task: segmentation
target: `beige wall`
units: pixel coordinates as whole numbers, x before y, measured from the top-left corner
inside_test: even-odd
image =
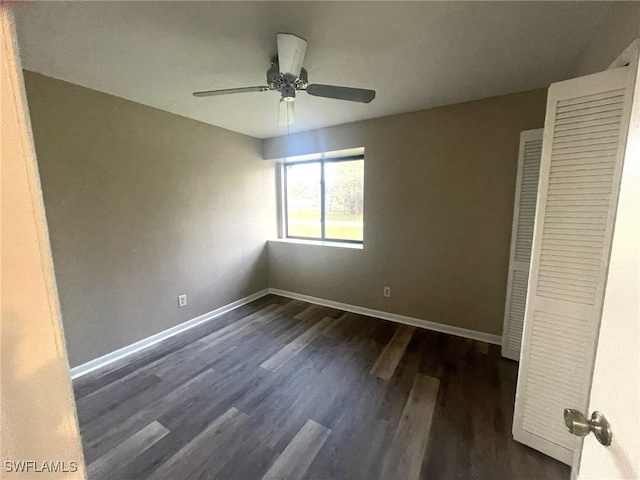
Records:
[[[259,140],[38,74],[24,72],[64,324],[71,366],[78,365],[268,287],[268,267],[265,241],[276,230],[274,165],[261,159],[261,144]],[[188,295],[188,307],[177,308],[177,295]]]
[[[498,335],[502,329],[520,131],[543,127],[547,90],[532,91],[328,128],[321,130],[265,140],[263,145],[266,158],[365,146],[365,237],[363,250],[269,242],[270,287]],[[392,298],[382,297],[383,285],[392,287]]]
[[[611,8],[598,29],[591,37],[582,50],[569,70],[568,79],[594,73],[605,70],[622,52],[626,48],[630,45],[632,41],[640,37],[640,1],[627,1],[625,2],[612,2]]]
[[[29,131],[29,125],[19,63],[12,39],[13,28],[5,5],[0,5],[1,111],[0,145],[1,169],[1,207],[0,242],[1,246],[0,395],[0,477],[4,479],[23,478],[61,479],[84,478],[84,464],[59,310],[37,166]],[[44,461],[58,462],[57,467],[69,473],[35,473],[34,469],[44,470]],[[15,473],[15,462],[36,461],[27,472]]]

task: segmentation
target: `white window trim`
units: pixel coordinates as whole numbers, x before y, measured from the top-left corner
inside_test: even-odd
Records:
[[[347,240],[331,240],[315,239],[295,238],[287,237],[286,208],[285,173],[285,169],[288,164],[307,161],[318,161],[337,158],[355,156],[362,156],[364,160],[364,147],[353,148],[326,152],[307,154],[283,158],[278,160],[276,168],[277,210],[278,208],[277,225],[277,234],[278,238],[270,241],[275,241],[288,243],[350,248],[355,249],[363,249],[364,239],[360,242],[356,242]]]

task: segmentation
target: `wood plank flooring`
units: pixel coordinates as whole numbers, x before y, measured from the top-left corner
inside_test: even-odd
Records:
[[[513,441],[510,434],[518,364],[500,357],[500,347],[270,295],[73,381],[89,479],[266,479],[382,479],[387,480],[480,478],[495,479],[569,479],[569,467]]]
[[[383,467],[382,478],[418,478],[427,444],[428,436],[440,380],[417,373],[401,418],[399,422]]]
[[[415,330],[415,327],[404,325],[399,325],[392,339],[385,347],[372,368],[370,373],[375,375],[381,379],[388,380],[393,376],[398,364],[405,352],[407,346]]]
[[[263,480],[284,479],[291,480],[303,477],[310,464],[311,464],[331,432],[330,430],[312,420],[308,420],[302,428],[288,445],[272,466],[263,477]]]

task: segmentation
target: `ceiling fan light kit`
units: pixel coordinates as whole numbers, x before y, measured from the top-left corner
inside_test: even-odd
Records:
[[[278,55],[271,59],[271,65],[267,72],[267,86],[261,86],[205,91],[195,92],[192,94],[197,97],[205,97],[231,94],[270,91],[278,91],[281,95],[279,114],[279,126],[285,126],[292,125],[294,117],[294,105],[297,91],[306,91],[308,95],[362,103],[370,103],[375,97],[376,92],[372,90],[319,84],[308,84],[308,72],[302,67],[308,43],[302,38],[292,34],[284,33],[277,33],[277,40]]]

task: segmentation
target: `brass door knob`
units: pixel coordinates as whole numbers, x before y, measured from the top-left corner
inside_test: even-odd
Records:
[[[586,436],[589,432],[593,432],[596,438],[602,445],[607,446],[611,445],[612,437],[612,433],[610,424],[601,412],[597,411],[593,412],[589,420],[578,410],[568,408],[564,410],[564,418],[568,431],[572,434],[581,437]]]

